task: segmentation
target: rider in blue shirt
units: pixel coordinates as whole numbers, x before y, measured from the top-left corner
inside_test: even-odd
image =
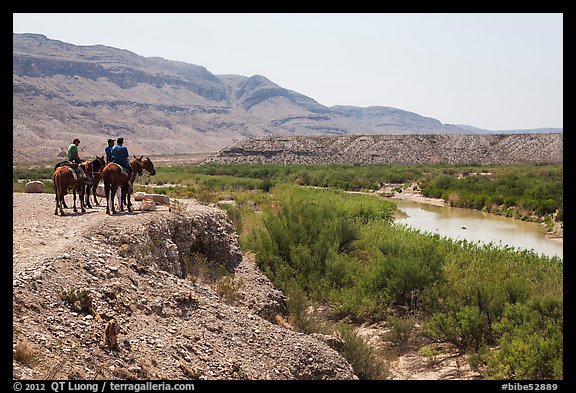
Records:
[[[108,143],[106,147],[105,148],[105,153],[106,157],[105,160],[106,164],[112,162],[112,149],[114,146],[115,139],[108,139],[107,143]]]
[[[111,152],[112,158],[112,162],[120,165],[127,169],[130,178],[132,168],[128,159],[129,155],[127,147],[123,146],[124,139],[121,137],[117,139],[117,145],[113,147]]]

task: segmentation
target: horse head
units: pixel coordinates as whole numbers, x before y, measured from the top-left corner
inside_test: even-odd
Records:
[[[134,155],[134,159],[130,161],[130,164],[135,172],[140,176],[142,175],[143,171],[143,167],[142,158],[143,156],[138,157]]]
[[[90,183],[94,180],[93,163],[92,161],[85,161],[79,165],[82,169],[87,178],[89,183]]]
[[[141,156],[143,166],[146,171],[149,172],[150,175],[154,175],[156,174],[155,170],[154,165],[150,159],[148,158],[150,157],[146,157],[142,159],[143,156]]]
[[[94,173],[103,171],[102,170],[106,165],[104,160],[104,156],[96,156],[96,158],[92,161],[93,169]]]
[[[144,158],[143,154],[139,157],[138,157],[134,155],[134,159],[131,162],[132,165],[134,169],[138,174],[138,175],[142,175],[144,169],[145,170],[151,175],[155,175],[156,174],[154,166],[152,162],[149,158],[149,157]]]

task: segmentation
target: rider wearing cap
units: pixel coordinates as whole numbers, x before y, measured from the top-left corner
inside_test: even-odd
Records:
[[[114,146],[115,139],[108,139],[107,143],[108,143],[106,147],[105,148],[105,155],[106,155],[105,159],[105,163],[107,164],[111,162],[112,162],[112,149]]]
[[[68,148],[67,161],[61,161],[55,165],[54,170],[63,165],[68,166],[73,169],[78,176],[81,176],[81,171],[78,165],[84,162],[78,155],[78,145],[80,144],[80,140],[77,138],[75,138]]]

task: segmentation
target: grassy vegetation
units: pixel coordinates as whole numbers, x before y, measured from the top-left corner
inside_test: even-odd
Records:
[[[323,165],[267,165],[247,164],[240,165],[171,166],[163,168],[162,174],[157,178],[162,183],[181,184],[191,190],[172,190],[171,192],[191,193],[209,190],[231,191],[251,189],[269,190],[273,185],[283,183],[294,183],[307,186],[326,187],[350,191],[373,190],[380,188],[384,184],[406,185],[417,182],[424,196],[443,199],[453,206],[476,209],[525,220],[544,221],[548,219],[563,221],[563,164],[544,164],[540,165],[526,164],[480,166],[468,165],[347,165],[343,164]]]
[[[497,166],[387,165],[364,166],[342,165],[318,166],[247,165],[174,166],[157,167],[157,176],[140,178],[137,189],[183,198],[191,197],[208,202],[231,199],[236,203],[223,205],[236,227],[243,250],[254,252],[258,266],[290,299],[291,323],[306,332],[319,329],[306,316],[306,306],[311,303],[330,304],[339,316],[358,321],[388,320],[393,329],[393,338],[401,345],[409,338],[416,317],[423,326],[425,333],[437,341],[450,342],[471,354],[475,365],[484,365],[488,378],[509,379],[561,379],[563,375],[563,263],[559,258],[540,255],[532,252],[452,240],[431,234],[424,234],[393,223],[394,204],[373,197],[346,193],[341,190],[374,189],[385,183],[406,184],[417,182],[426,196],[445,198],[453,205],[477,208],[521,218],[537,217],[562,221],[562,165],[522,165]],[[367,351],[347,329],[341,327],[340,334],[347,344],[347,356],[354,357],[358,373],[365,378],[381,378],[386,372],[369,368],[375,364]],[[28,171],[17,174],[36,181]],[[163,186],[152,188],[152,181]],[[324,189],[299,186],[329,187]]]

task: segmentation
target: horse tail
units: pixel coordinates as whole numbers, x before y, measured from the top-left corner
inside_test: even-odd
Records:
[[[56,170],[53,175],[53,181],[55,193],[55,197],[56,207],[55,214],[57,214],[58,210],[58,209],[61,205],[60,204],[60,198],[61,178],[61,172],[57,170]]]
[[[106,213],[109,214],[111,205],[110,202],[110,197],[111,191],[110,193],[111,182],[110,175],[111,177],[110,169],[109,165],[106,165],[101,171],[101,177],[103,181],[106,201],[107,206],[106,209]]]

